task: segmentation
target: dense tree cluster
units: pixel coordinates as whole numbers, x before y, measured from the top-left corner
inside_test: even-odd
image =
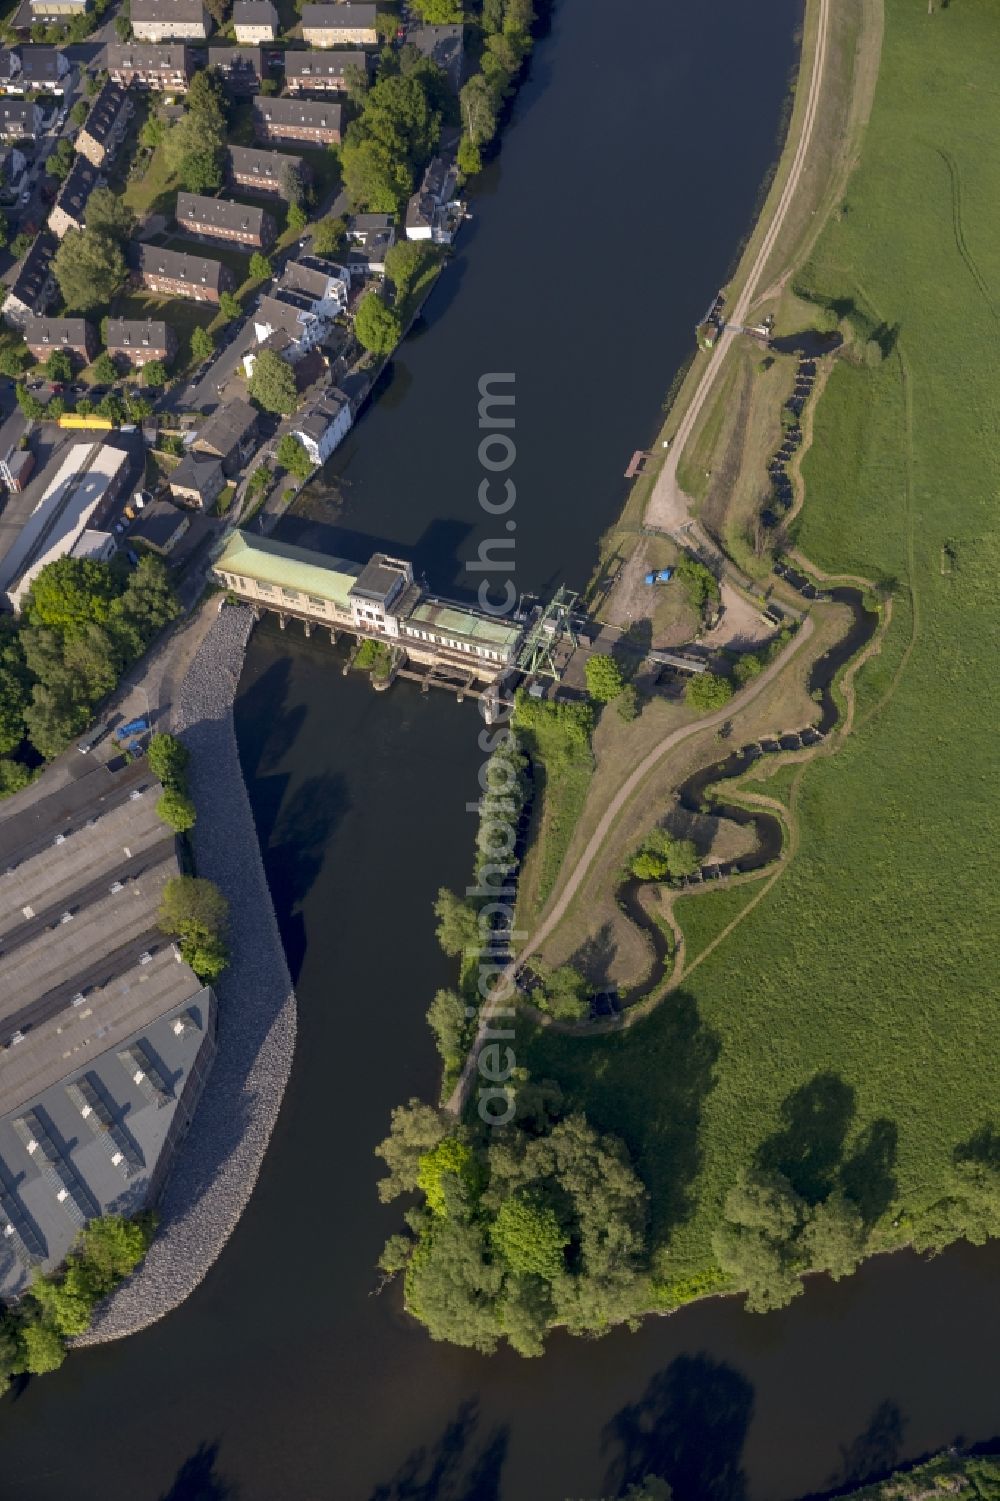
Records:
[[[185,833],[193,827],[196,821],[196,809],[188,793],[186,771],[188,752],[181,742],[167,733],[159,733],[151,737],[147,758],[151,769],[164,787],[156,806],[157,815],[177,833]]]
[[[647,1194],[618,1138],[597,1133],[581,1114],[554,1115],[549,1112],[489,1133],[489,1141],[480,1141],[418,1100],[394,1111],[390,1136],[377,1149],[390,1171],[379,1187],[384,1201],[409,1192],[420,1193],[420,1203],[406,1213],[409,1234],[392,1236],[381,1259],[386,1273],[404,1272],[408,1308],[426,1325],[432,1337],[489,1352],[504,1338],[523,1355],[540,1355],[547,1329],[557,1321],[577,1333],[600,1333],[625,1316],[633,1302],[646,1257]]]
[[[360,300],[355,311],[354,328],[356,337],[364,349],[376,354],[388,354],[396,347],[402,335],[402,329],[398,315],[376,291],[369,291]]]
[[[185,115],[163,135],[163,148],[166,165],[177,177],[183,188],[192,192],[201,193],[220,188],[223,178],[222,155],[227,133],[224,94],[216,69],[203,69],[194,74],[185,97]]]
[[[182,957],[202,980],[208,982],[216,979],[228,963],[229,953],[226,940],[229,906],[225,896],[210,880],[181,874],[164,885],[158,919],[161,930],[178,938]]]
[[[162,562],[148,556],[127,576],[108,563],[65,557],[46,566],[35,579],[19,619],[0,622],[0,759],[0,796],[25,784],[29,756],[22,747],[25,740],[46,760],[58,754],[87,724],[98,701],[114,688],[124,668],[140,655],[158,631],[177,614],[178,606]],[[21,770],[4,758],[19,750]]]
[[[78,1244],[59,1271],[46,1276],[36,1276],[28,1292],[16,1306],[0,1310],[0,1392],[6,1390],[12,1376],[23,1373],[42,1374],[59,1367],[65,1355],[67,1339],[80,1334],[89,1327],[96,1304],[136,1268],[146,1254],[155,1223],[149,1215],[135,1220],[109,1216],[91,1221],[81,1233]]]
[[[300,479],[306,479],[315,467],[312,460],[300,440],[293,433],[286,433],[281,437],[276,450],[276,460],[287,472]]]
[[[662,828],[656,828],[650,832],[629,862],[629,869],[632,875],[643,881],[663,881],[675,879],[692,874],[698,867],[699,861],[696,848],[692,841],[675,838]]]
[[[515,77],[532,46],[531,27],[536,17],[530,0],[484,0],[481,18],[483,45],[479,71],[470,78],[461,90],[460,103],[462,133],[458,154],[458,165],[467,176],[477,173],[482,167],[482,148],[490,143],[496,134],[503,103],[513,90]]]
[[[399,213],[414,190],[418,175],[432,156],[439,141],[447,90],[443,73],[431,60],[419,57],[406,60],[406,71],[393,72],[384,63],[377,82],[364,94],[359,115],[349,125],[340,153],[345,188],[354,206],[376,212]]]
[[[264,348],[257,353],[248,385],[249,394],[264,410],[283,415],[289,415],[295,411],[297,403],[297,393],[294,374],[290,366],[273,350]]]

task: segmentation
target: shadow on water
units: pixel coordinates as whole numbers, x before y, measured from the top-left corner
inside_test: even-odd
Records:
[[[460,575],[472,555],[467,544],[474,529],[471,524],[460,520],[441,518],[430,523],[414,546],[406,549],[417,578],[424,574],[429,589],[462,603],[475,604],[478,586],[463,588],[450,580]],[[285,516],[274,533],[280,541],[323,553],[328,556],[364,563],[378,550],[397,556],[400,547],[392,539],[351,528],[317,517],[314,509],[310,515]],[[323,490],[317,489],[311,497],[312,508],[321,508],[327,503],[337,504],[340,498],[332,485]]]
[[[837,1470],[830,1478],[830,1489],[852,1489],[878,1475],[888,1475],[896,1466],[901,1456],[906,1419],[896,1402],[886,1399],[878,1404],[864,1430],[849,1444],[841,1447],[841,1462]]]
[[[700,1354],[680,1356],[652,1378],[640,1400],[621,1409],[605,1428],[604,1447],[619,1450],[609,1468],[604,1490],[617,1496],[625,1487],[653,1474],[670,1484],[675,1501],[744,1501],[748,1487],[742,1463],[743,1450],[754,1407],[754,1389],[748,1380],[730,1365]]]
[[[371,1494],[370,1501],[500,1501],[501,1477],[509,1443],[509,1428],[498,1425],[484,1441],[479,1433],[480,1417],[478,1400],[470,1399],[459,1406],[456,1414],[433,1445],[419,1447],[409,1454],[389,1481],[377,1485]]]
[[[237,1487],[220,1473],[217,1464],[219,1442],[201,1444],[194,1454],[184,1461],[168,1491],[161,1494],[160,1501],[238,1501],[239,1492]]]

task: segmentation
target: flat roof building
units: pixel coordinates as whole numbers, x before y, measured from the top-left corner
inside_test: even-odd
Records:
[[[88,1219],[111,1212],[134,1213],[157,1197],[175,1145],[192,1117],[215,1047],[215,1001],[159,929],[157,916],[163,885],[180,872],[174,840],[154,811],[160,787],[141,761],[112,772],[98,761],[80,776],[22,807],[14,800],[0,812],[0,1178],[0,1295],[20,1293],[33,1273],[60,1264]]]

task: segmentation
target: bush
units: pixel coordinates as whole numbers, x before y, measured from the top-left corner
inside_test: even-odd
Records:
[[[187,795],[177,789],[167,787],[157,801],[156,808],[157,816],[177,833],[187,832],[196,822],[196,810],[193,802]]]
[[[585,671],[588,694],[596,703],[605,704],[618,697],[625,687],[625,681],[621,669],[611,656],[604,654],[598,654],[588,657],[585,666]]]
[[[685,700],[692,707],[702,712],[720,709],[729,701],[733,693],[732,685],[728,680],[718,675],[707,672],[701,675],[693,677],[688,681],[685,691]]]

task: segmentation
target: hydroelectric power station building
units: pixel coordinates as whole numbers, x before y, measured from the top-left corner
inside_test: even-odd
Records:
[[[289,617],[303,621],[308,632],[314,623],[328,627],[334,637],[338,631],[381,641],[391,649],[394,667],[401,671],[408,660],[464,685],[491,684],[507,669],[517,665],[525,631],[524,621],[504,620],[431,595],[416,581],[411,563],[378,552],[364,565],[236,531],[213,567],[217,577],[232,593],[259,612],[264,609],[277,613],[283,626]]]

